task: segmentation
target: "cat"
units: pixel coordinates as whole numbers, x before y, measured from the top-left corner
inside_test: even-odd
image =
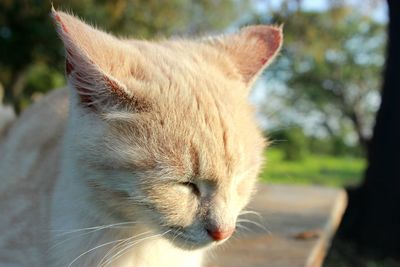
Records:
[[[12,255],[20,261],[9,266],[47,266],[51,267],[72,266],[198,267],[204,265],[206,252],[229,239],[234,232],[237,218],[252,196],[256,179],[263,162],[263,152],[268,143],[255,122],[254,109],[248,102],[248,95],[255,80],[279,53],[283,38],[281,27],[262,25],[248,26],[233,34],[194,39],[175,39],[151,41],[118,38],[93,27],[72,15],[52,9],[51,16],[65,48],[68,90],[57,90],[25,112],[10,130],[8,138],[1,144],[2,154],[0,158],[2,207],[15,202],[31,208],[12,222],[0,219],[0,225],[15,225],[15,231],[10,239],[0,239],[0,244],[8,254],[0,254],[0,262],[13,262]],[[26,194],[28,185],[37,194]],[[31,225],[27,231],[24,220],[30,220]],[[27,235],[33,229],[41,229],[39,233]],[[21,250],[13,249],[11,243],[18,245]],[[40,145],[41,149],[34,153],[30,152]],[[42,252],[47,251],[49,260]]]

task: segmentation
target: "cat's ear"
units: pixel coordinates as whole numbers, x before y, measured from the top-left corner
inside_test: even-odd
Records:
[[[238,33],[217,38],[211,40],[211,43],[219,49],[227,53],[233,62],[243,80],[247,85],[251,85],[252,83],[258,76],[273,60],[279,52],[283,41],[282,27],[262,25],[244,27]]]
[[[81,104],[87,107],[94,109],[102,108],[112,100],[116,102],[126,101],[131,98],[130,92],[127,90],[126,86],[110,74],[112,67],[109,62],[109,58],[119,53],[118,48],[119,41],[114,37],[108,34],[98,30],[84,23],[80,20],[63,12],[59,12],[52,8],[51,15],[56,26],[59,35],[64,44],[66,57],[66,72],[67,78],[70,84],[76,91],[80,99]]]

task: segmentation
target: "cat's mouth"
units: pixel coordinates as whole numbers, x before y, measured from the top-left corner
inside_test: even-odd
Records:
[[[205,230],[203,234],[203,232],[199,231],[191,231],[184,228],[179,227],[175,227],[171,226],[173,227],[168,227],[169,229],[168,233],[164,237],[168,240],[175,246],[185,250],[190,250],[203,249],[219,243],[210,238],[207,234]]]

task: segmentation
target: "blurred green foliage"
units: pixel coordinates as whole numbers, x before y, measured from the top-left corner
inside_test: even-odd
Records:
[[[381,73],[384,61],[384,51],[386,39],[385,25],[363,14],[353,7],[337,3],[326,10],[318,12],[304,11],[300,7],[283,12],[284,8],[272,13],[270,17],[261,14],[252,19],[249,23],[285,22],[284,30],[285,38],[282,54],[266,73],[267,80],[274,80],[283,83],[286,90],[278,95],[282,102],[281,113],[277,112],[275,116],[285,116],[285,109],[297,115],[289,122],[283,118],[284,123],[306,124],[309,117],[318,120],[319,128],[334,141],[350,139],[355,143],[365,149],[371,136],[372,128],[380,97],[379,91],[381,80]],[[281,1],[284,3],[296,1]],[[303,118],[300,122],[299,117]]]
[[[275,131],[270,134],[269,137],[273,142],[277,143],[277,145],[284,155],[283,159],[289,161],[299,161],[304,159],[308,155],[309,151],[309,140],[305,135],[300,127],[290,127],[292,128],[287,128],[280,130]]]
[[[266,134],[271,142],[273,147],[280,150],[283,154],[283,160],[288,161],[301,161],[305,159],[310,155],[331,155],[337,157],[362,157],[364,153],[363,149],[359,146],[349,145],[340,137],[336,136],[316,137],[305,134],[301,126],[291,126],[273,131]]]
[[[64,70],[64,52],[60,42],[57,37],[49,16],[51,2],[36,0],[0,0],[0,87],[5,89],[5,102],[13,105],[18,113],[32,101],[32,96],[37,96],[65,83],[62,79]],[[224,0],[201,0],[197,1],[177,0],[160,1],[156,0],[117,0],[113,1],[99,0],[72,0],[68,1],[52,0],[53,5],[59,9],[69,11],[106,30],[122,36],[131,36],[137,38],[149,38],[157,36],[168,36],[172,34],[191,34],[218,29],[225,27],[236,18],[246,5],[246,1]]]
[[[334,156],[311,154],[305,156],[302,160],[292,161],[285,160],[285,152],[279,149],[268,149],[265,155],[266,159],[265,167],[260,176],[261,180],[271,183],[302,184],[315,184],[342,187],[358,184],[362,179],[364,169],[366,165],[365,159],[349,156]]]
[[[358,156],[364,151],[356,144],[349,145],[345,140],[347,135],[352,134],[358,136],[359,144],[364,145],[367,141],[377,105],[370,102],[378,94],[385,36],[383,25],[344,5],[332,5],[328,9],[317,12],[303,11],[300,5],[301,1],[290,0],[282,1],[282,7],[267,14],[252,13],[252,7],[249,1],[233,0],[171,0],[167,1],[145,0],[74,0],[68,1],[54,0],[53,5],[58,9],[70,11],[101,28],[122,36],[132,36],[138,38],[151,38],[175,34],[182,35],[200,34],[205,31],[219,30],[232,25],[261,23],[284,22],[285,42],[282,54],[266,73],[267,80],[279,80],[286,85],[286,91],[279,96],[283,99],[281,110],[291,110],[306,117],[316,112],[323,118],[320,127],[326,130],[326,136],[316,136],[303,133],[304,121],[292,121],[282,129],[272,130],[271,138],[283,152],[285,160],[304,160],[311,154],[353,155]],[[50,90],[64,85],[64,51],[49,17],[50,3],[36,0],[0,0],[0,91],[4,88],[4,101],[13,105],[18,113],[35,99]],[[291,2],[299,2],[299,8],[290,10]],[[276,112],[276,117],[283,116],[284,112]],[[238,18],[248,18],[245,22]],[[294,123],[300,127],[290,127]]]
[[[272,131],[266,134],[271,142],[273,147],[280,150],[282,154],[282,160],[287,161],[301,161],[306,159],[310,156],[325,155],[331,155],[337,157],[356,157],[360,158],[363,157],[364,153],[363,149],[359,146],[355,146],[347,144],[344,142],[343,138],[337,136],[315,137],[304,134],[303,129],[299,126],[294,126]]]

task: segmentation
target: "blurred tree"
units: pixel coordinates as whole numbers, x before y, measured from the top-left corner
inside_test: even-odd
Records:
[[[34,0],[0,0],[0,82],[5,89],[5,102],[13,104],[18,112],[31,101],[32,95],[36,92],[45,92],[63,84],[63,51],[49,18],[50,2]],[[106,30],[117,34],[133,36],[140,38],[148,38],[160,35],[168,36],[172,34],[190,34],[202,32],[206,29],[211,30],[223,28],[235,19],[246,7],[245,1],[225,0],[201,0],[197,1],[177,0],[160,1],[154,0],[84,0],[73,0],[69,1],[53,0],[53,5],[63,10],[69,10]]]
[[[366,148],[370,135],[375,112],[379,105],[379,93],[380,71],[384,61],[383,50],[385,39],[384,25],[375,21],[371,17],[365,16],[347,6],[337,4],[330,6],[327,10],[318,12],[305,11],[301,9],[301,1],[283,1],[284,9],[272,14],[273,21],[285,21],[285,44],[282,54],[266,74],[268,79],[279,79],[285,83],[287,92],[283,96],[286,100],[286,105],[305,117],[318,115],[321,128],[334,139],[344,139],[351,129],[359,143]],[[266,16],[258,17],[258,22],[265,23]],[[291,8],[293,2],[298,3]]]
[[[396,0],[388,0],[389,14],[389,25],[388,29],[389,37],[387,51],[386,65],[382,90],[382,101],[377,116],[372,139],[368,152],[368,166],[364,181],[360,187],[349,191],[349,205],[344,218],[341,229],[342,235],[358,243],[361,247],[381,256],[392,256],[400,259],[400,211],[399,207],[400,201],[400,128],[399,120],[400,114],[400,53],[399,49],[400,45],[400,2]]]
[[[279,149],[283,150],[284,156],[284,160],[291,161],[299,161],[303,160],[308,153],[309,146],[307,137],[305,136],[301,127],[292,127],[284,129],[272,132],[268,137],[275,142],[283,142],[279,144]]]

